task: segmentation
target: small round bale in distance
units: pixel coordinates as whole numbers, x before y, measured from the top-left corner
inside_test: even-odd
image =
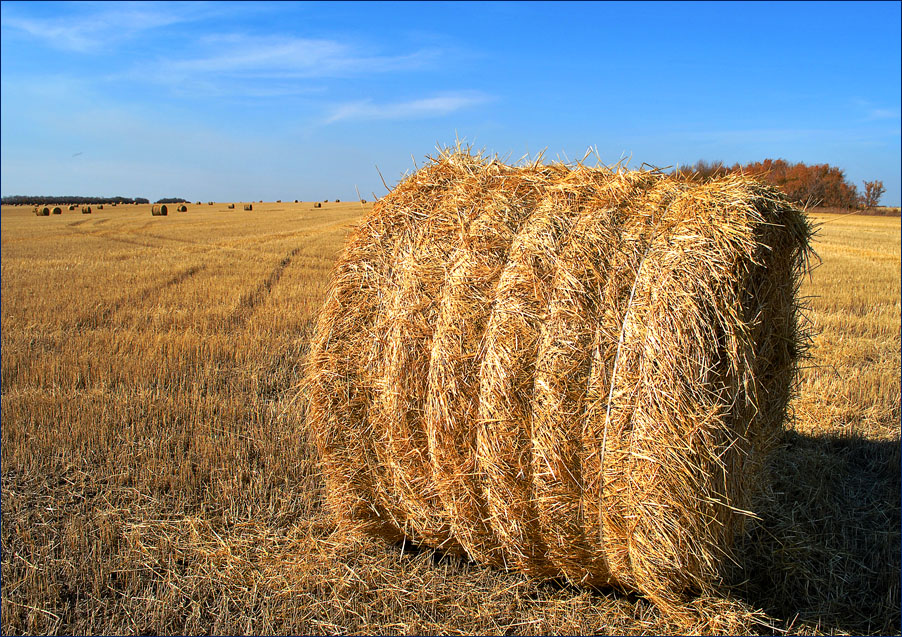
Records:
[[[244,210],[247,211],[252,211],[253,209],[253,204],[248,203],[250,204],[244,204]]]
[[[104,207],[104,205],[102,204],[97,205],[98,209],[103,209]]]
[[[315,202],[314,204],[314,208],[322,208],[322,203],[320,202]]]
[[[81,209],[81,213],[84,214],[91,214],[92,210],[90,206],[83,206]]]
[[[151,210],[152,216],[168,216],[168,206],[165,204],[153,204]]]
[[[235,204],[233,203],[229,204],[228,204],[227,208],[229,209],[233,209],[235,208]]]
[[[62,210],[61,207],[57,206],[56,206],[52,208],[52,214],[56,215],[58,214],[62,214]]]
[[[68,210],[70,211],[74,211],[76,208],[77,207],[73,204],[71,204],[68,206]]]
[[[184,205],[179,205],[177,209],[178,212],[185,212],[188,210],[186,205],[182,204]]]
[[[35,209],[35,213],[39,216],[49,216],[51,212],[50,207],[46,206],[39,206]]]
[[[378,201],[347,241],[318,320],[306,368],[307,420],[321,456],[328,504],[342,525],[392,540],[399,538],[512,568],[539,578],[564,578],[580,586],[618,586],[667,605],[688,592],[712,592],[764,479],[763,462],[781,431],[806,336],[800,328],[799,280],[807,268],[812,229],[805,215],[775,189],[743,176],[725,176],[704,184],[681,182],[664,174],[556,164],[514,167],[459,151],[446,151]]]

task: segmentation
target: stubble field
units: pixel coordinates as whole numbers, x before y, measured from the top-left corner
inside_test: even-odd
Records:
[[[2,632],[7,633],[669,633],[673,632],[900,634],[900,218],[817,214],[821,227],[814,246],[822,261],[803,286],[815,335],[784,442],[769,463],[774,481],[758,505],[759,518],[740,541],[740,564],[726,574],[721,597],[688,600],[683,611],[666,614],[641,598],[610,591],[584,591],[409,548],[336,533],[322,504],[322,486],[297,386],[310,332],[347,232],[370,204],[254,203],[254,211],[189,203],[187,212],[152,218],[149,204],[36,217],[29,207],[2,207]]]

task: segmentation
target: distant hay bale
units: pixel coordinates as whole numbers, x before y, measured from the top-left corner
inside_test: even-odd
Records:
[[[35,214],[39,216],[50,216],[51,211],[50,207],[46,206],[39,206],[35,208]]]
[[[365,199],[361,199],[360,202],[362,204],[366,204],[367,202],[367,200]]]
[[[52,208],[52,214],[57,215],[62,213],[62,211],[61,207],[57,206]]]
[[[339,203],[340,201],[339,199],[335,199],[334,201],[335,203]]]
[[[246,211],[250,211],[253,210],[253,205],[251,204],[245,204],[244,206],[244,210]]]
[[[73,204],[71,204],[68,206],[68,210],[70,211],[74,211],[76,208],[77,207]]]
[[[228,209],[233,209],[235,208],[235,204],[233,203],[227,205]]]
[[[102,204],[100,204],[96,207],[99,209],[103,209],[104,207],[104,205]]]
[[[395,541],[402,538],[544,578],[564,578],[579,586],[618,586],[666,604],[691,591],[711,592],[763,479],[762,463],[782,428],[805,336],[800,330],[799,280],[807,265],[811,228],[805,215],[776,190],[742,176],[726,176],[705,184],[681,183],[661,173],[536,164],[520,168],[450,151],[406,179],[376,204],[349,239],[337,266],[311,345],[304,385],[308,400],[307,418],[321,456],[328,503],[342,524]]]
[[[168,206],[165,204],[153,204],[151,210],[152,216],[168,216]]]
[[[320,208],[322,207],[322,203],[320,202],[315,202],[314,204],[314,208]]]
[[[276,203],[282,203],[282,200],[276,200]]]
[[[294,202],[295,203],[299,203],[299,200],[295,199]]]
[[[215,203],[212,201],[210,201],[209,200],[208,205],[212,206]]]
[[[177,209],[178,212],[187,212],[187,210],[188,210],[186,205],[182,204],[183,205],[179,205]]]
[[[81,209],[81,213],[84,214],[91,214],[92,210],[90,206],[83,206]]]

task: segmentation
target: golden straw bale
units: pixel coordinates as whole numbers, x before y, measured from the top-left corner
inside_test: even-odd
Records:
[[[342,524],[393,540],[401,538],[545,578],[564,578],[579,586],[614,586],[639,592],[666,606],[684,593],[713,591],[763,480],[762,462],[781,430],[806,336],[800,326],[798,283],[807,266],[811,228],[805,215],[776,190],[739,175],[701,183],[680,182],[658,172],[535,163],[517,168],[465,152],[446,151],[379,200],[350,238],[338,265],[311,344],[305,381],[309,421],[322,459],[328,504]]]
[[[186,205],[182,204],[177,207],[177,211],[180,212],[185,212],[188,210]]]
[[[53,215],[63,214],[62,213],[62,208],[58,206],[54,206],[51,211]]]
[[[165,204],[153,204],[151,211],[152,216],[168,216],[168,206]]]
[[[82,214],[91,214],[92,210],[90,206],[82,206],[81,211]]]
[[[253,209],[253,204],[248,203],[250,204],[244,204],[244,210],[247,211],[252,211]]]

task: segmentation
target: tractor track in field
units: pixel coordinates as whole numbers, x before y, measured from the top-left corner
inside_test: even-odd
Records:
[[[265,279],[252,291],[242,296],[230,319],[231,326],[240,326],[246,323],[258,305],[260,305],[271,292],[272,288],[278,283],[285,270],[300,251],[300,247],[296,247],[287,253]]]
[[[126,304],[135,305],[141,304],[152,296],[181,283],[205,269],[206,265],[201,264],[189,267],[178,272],[172,277],[163,282],[149,286],[135,294],[128,294],[123,296],[111,303],[86,314],[75,321],[75,329],[94,328],[110,325],[112,316]]]

